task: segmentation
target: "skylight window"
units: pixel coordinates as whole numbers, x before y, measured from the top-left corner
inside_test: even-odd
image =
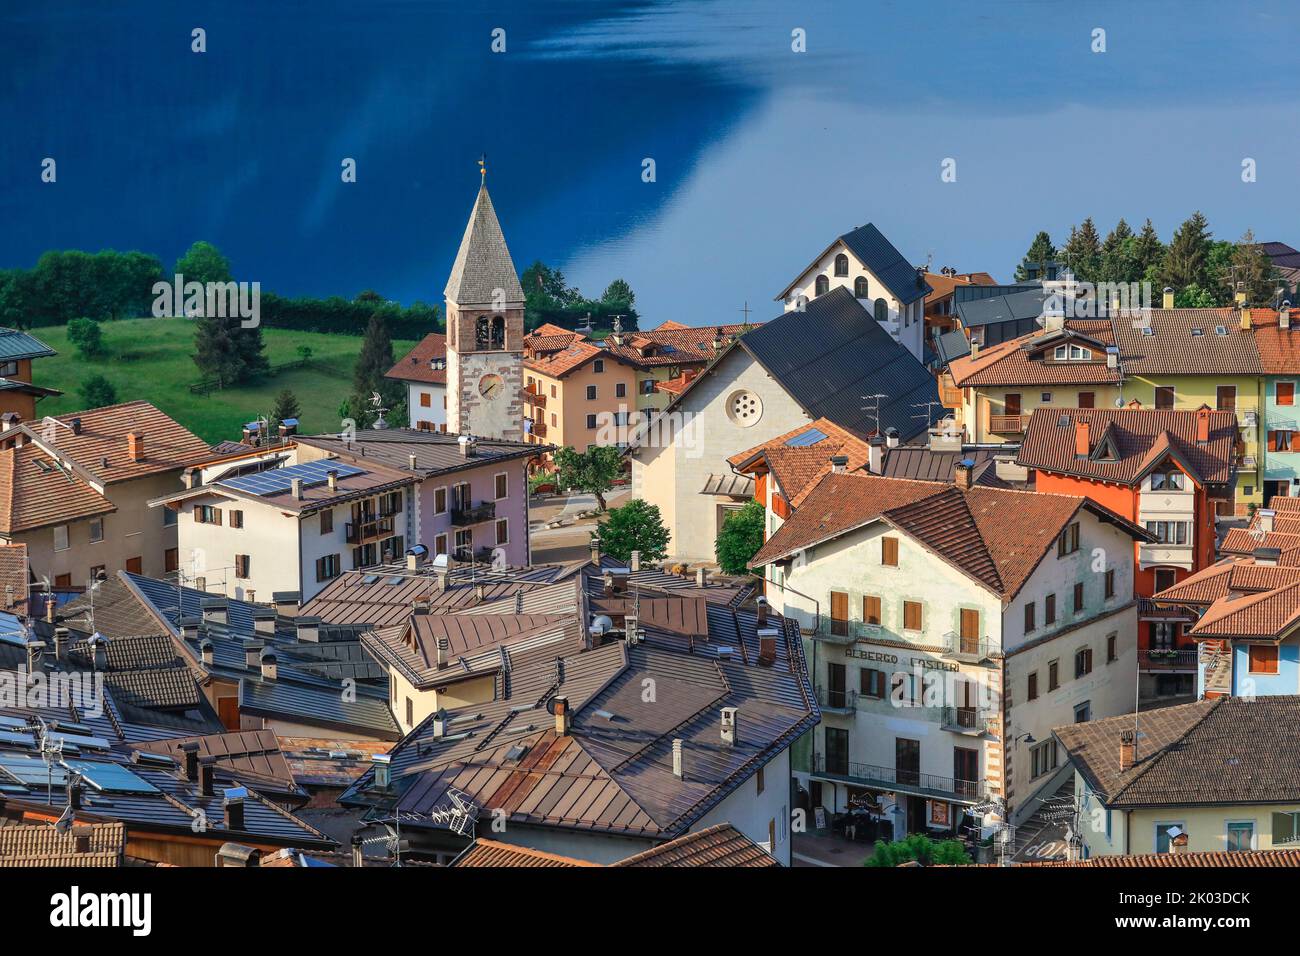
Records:
[[[785,442],[785,445],[789,447],[806,447],[820,442],[829,438],[824,432],[819,429],[813,428],[792,437]]]

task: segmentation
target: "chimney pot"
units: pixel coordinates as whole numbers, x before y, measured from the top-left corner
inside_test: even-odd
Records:
[[[564,695],[555,695],[551,701],[551,710],[555,720],[555,732],[557,736],[567,736],[570,730],[571,722],[571,715],[569,709],[568,697]]]
[[[440,738],[446,735],[447,713],[445,709],[441,708],[433,715],[432,725],[434,738]]]
[[[197,782],[199,778],[199,744],[190,742],[179,746],[182,753],[182,767],[184,778],[190,782]]]
[[[1197,411],[1197,442],[1201,444],[1208,443],[1210,436],[1210,410],[1207,405],[1202,405]]]
[[[1085,458],[1089,456],[1091,450],[1090,433],[1090,422],[1083,419],[1076,419],[1075,424],[1075,440],[1076,438],[1075,456]]]
[[[449,663],[449,637],[441,636],[436,639],[436,666],[439,670],[445,668]]]
[[[133,431],[127,434],[128,446],[128,457],[131,462],[140,462],[144,460],[144,441],[145,437],[143,433]]]
[[[263,651],[260,656],[261,673],[264,680],[275,681],[278,677],[278,661],[277,657],[273,651],[269,649]]]
[[[361,837],[355,833],[351,839],[351,866],[358,869],[364,865],[363,854],[363,845]]]
[[[301,478],[293,478],[291,481],[291,489],[292,495],[295,500],[301,500],[303,497],[303,482]]]
[[[696,569],[696,587],[703,588],[708,587],[708,572],[706,568],[702,567]]]
[[[968,490],[972,487],[973,481],[974,461],[968,458],[964,458],[956,463],[954,473],[954,482],[957,488],[964,490]]]
[[[868,469],[871,474],[878,475],[882,474],[883,470],[884,446],[884,440],[878,436],[873,436],[868,443],[869,447],[868,458]]]
[[[768,609],[768,602],[765,596],[759,595],[756,599],[756,626],[761,627],[766,626]]]
[[[683,751],[684,743],[681,738],[675,738],[672,743],[673,774],[680,779],[684,779],[684,755]]]
[[[245,659],[245,664],[247,668],[252,669],[259,667],[260,661],[260,656],[265,645],[260,641],[255,640],[244,643]]]
[[[1135,758],[1135,735],[1133,731],[1123,731],[1120,736],[1120,755],[1119,762],[1121,772],[1129,769],[1133,766]]]
[[[82,419],[79,417],[73,417],[70,423],[73,435],[78,436],[82,434]]]
[[[1174,309],[1174,290],[1170,287],[1165,287],[1162,292],[1162,308],[1167,309]]]
[[[1268,534],[1274,530],[1274,523],[1276,512],[1272,509],[1259,509],[1256,513],[1259,529]]]
[[[249,792],[241,786],[224,791],[224,821],[226,829],[233,831],[243,831],[245,826],[244,805],[244,800]]]
[[[214,650],[214,646],[211,640],[205,638],[200,644],[200,652],[202,664],[209,667],[213,666],[215,661]]]
[[[330,491],[337,491],[339,473],[338,473],[337,469],[330,469],[327,473],[327,484]]]
[[[739,742],[738,733],[738,709],[734,707],[723,707],[721,711],[721,740],[724,745],[733,747]]]
[[[408,456],[408,466],[410,470],[415,470],[417,467],[417,455],[414,453],[410,453]]]
[[[844,455],[835,455],[830,458],[832,472],[836,474],[844,474],[846,470],[848,461],[848,457]]]
[[[211,757],[204,757],[199,761],[198,776],[199,792],[201,796],[210,797],[215,794],[214,778],[216,761]]]
[[[757,630],[757,634],[759,641],[759,655],[758,662],[760,666],[769,667],[775,665],[777,654],[777,643],[781,633],[779,629],[772,627],[764,627]]]
[[[313,616],[300,616],[294,620],[297,642],[318,643],[321,618]]]
[[[632,550],[630,556],[630,570],[634,573],[640,571],[641,561],[641,552],[638,550]]]
[[[590,541],[590,558],[593,565],[599,567],[601,560],[601,540],[598,534],[592,533]]]
[[[900,443],[900,438],[897,429],[893,427],[890,427],[885,430],[886,446],[891,449],[899,447]]]
[[[27,668],[29,676],[44,670],[44,660],[45,642],[37,640],[30,640],[26,642],[27,660]]]
[[[1290,317],[1290,302],[1284,302],[1279,310],[1279,328],[1283,330],[1289,330],[1291,322]]]
[[[1240,311],[1240,326],[1243,331],[1249,331],[1252,327],[1252,314],[1250,308],[1243,307]]]

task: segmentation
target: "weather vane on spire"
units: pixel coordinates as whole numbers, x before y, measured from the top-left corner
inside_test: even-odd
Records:
[[[486,153],[483,152],[478,162],[482,179],[484,182],[486,175]]]

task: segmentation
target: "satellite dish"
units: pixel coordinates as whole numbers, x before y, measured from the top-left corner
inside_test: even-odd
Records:
[[[1118,397],[1114,400],[1114,404],[1116,408],[1122,408],[1124,405],[1124,401],[1122,397]]]

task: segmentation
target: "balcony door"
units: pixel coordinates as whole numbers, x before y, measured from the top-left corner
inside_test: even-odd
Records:
[[[825,757],[825,769],[827,773],[843,776],[847,776],[849,768],[849,732],[844,729],[826,727],[824,731],[826,752]]]
[[[832,591],[830,595],[831,615],[831,634],[845,637],[848,633],[848,594],[844,592],[838,592]]]
[[[920,740],[896,738],[896,752],[895,765],[897,784],[915,786],[919,785],[920,769]]]
[[[838,708],[846,707],[846,665],[832,662],[827,664],[828,670],[828,687],[827,706]]]
[[[974,609],[960,609],[960,653],[965,654],[979,654],[980,612]]]
[[[953,772],[955,792],[967,797],[973,797],[977,795],[979,772],[979,751],[974,749],[954,747],[954,768]]]
[[[1009,393],[1005,395],[1005,416],[1020,416],[1022,413],[1021,394],[1017,393]]]

